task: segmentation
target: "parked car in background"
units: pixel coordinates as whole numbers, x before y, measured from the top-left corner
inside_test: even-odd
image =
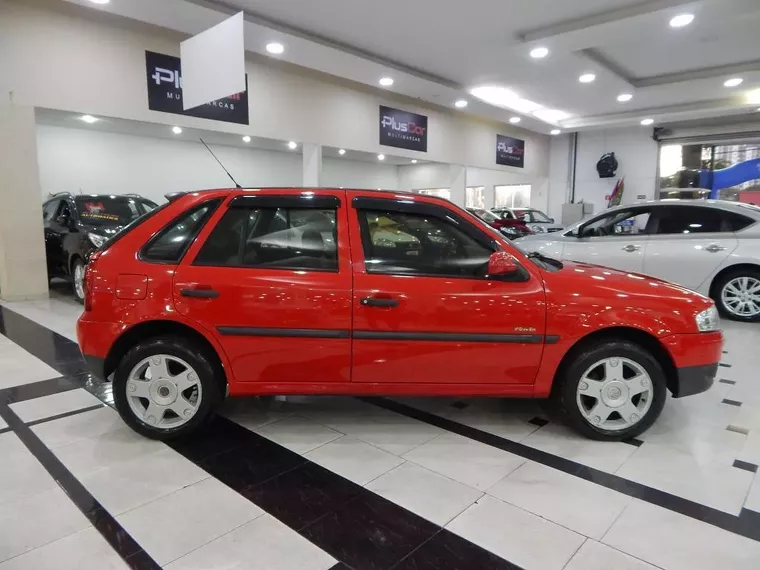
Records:
[[[189,193],[146,215],[91,255],[86,271],[84,311],[77,324],[78,343],[93,373],[100,379],[112,378],[115,405],[125,422],[140,434],[161,440],[186,435],[203,424],[226,395],[309,394],[553,397],[574,428],[592,438],[619,441],[648,429],[662,411],[668,389],[676,398],[702,392],[713,384],[724,343],[713,301],[676,285],[587,264],[562,263],[542,255],[525,256],[497,231],[446,200],[420,195],[340,189],[228,189]]]
[[[137,195],[76,195],[68,193],[61,193],[55,195],[43,204],[43,221],[48,275],[49,279],[57,277],[73,282],[74,298],[80,302],[84,301],[84,268],[88,254],[101,245],[125,226],[158,206],[153,202]]]
[[[530,208],[496,208],[491,211],[505,220],[518,220],[522,222],[534,233],[551,233],[560,231],[564,228],[562,225],[555,223],[554,219],[549,217],[539,210]]]
[[[743,321],[760,321],[760,207],[736,202],[689,200],[662,200],[648,203],[615,207],[577,224],[560,233],[530,236],[520,239],[517,245],[526,251],[537,252],[566,260],[584,261],[607,266],[635,274],[646,274],[679,284],[713,298],[722,314],[731,319]]]
[[[488,210],[477,208],[467,208],[468,211],[499,231],[509,239],[516,239],[533,233],[521,220],[515,219],[508,219],[500,217]]]

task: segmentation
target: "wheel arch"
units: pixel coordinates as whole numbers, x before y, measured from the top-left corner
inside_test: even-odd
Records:
[[[744,262],[731,265],[723,268],[712,278],[709,289],[709,297],[716,301],[718,293],[717,288],[720,280],[728,274],[741,270],[751,270],[760,273],[760,264],[748,262]]]

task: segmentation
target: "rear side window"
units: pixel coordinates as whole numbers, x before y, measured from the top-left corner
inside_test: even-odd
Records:
[[[734,222],[729,217],[730,213],[717,209],[706,207],[675,206],[661,208],[658,213],[657,235],[668,234],[684,234],[734,232]]]
[[[724,212],[723,214],[729,227],[731,231],[737,232],[753,224],[754,220],[748,217],[737,213],[729,212]]]
[[[230,208],[221,219],[204,244],[195,260],[195,265],[250,267],[322,271],[338,271],[336,209],[294,208]]]
[[[219,203],[219,200],[210,200],[186,212],[171,222],[154,237],[141,251],[140,258],[146,261],[161,263],[179,263],[185,253]]]

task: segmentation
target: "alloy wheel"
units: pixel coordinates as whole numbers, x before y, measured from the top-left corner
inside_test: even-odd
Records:
[[[75,263],[74,272],[74,283],[75,293],[79,299],[84,299],[85,294],[84,291],[84,280],[85,268],[83,264],[79,263]]]
[[[760,314],[760,282],[757,278],[744,276],[746,277],[737,277],[727,282],[724,286],[721,292],[721,298],[723,305],[728,312],[738,317],[749,318],[755,317]]]
[[[649,375],[641,365],[627,358],[610,357],[599,360],[587,369],[578,383],[576,398],[578,408],[585,420],[591,425],[599,429],[612,432],[626,430],[638,424],[650,409],[654,396],[652,381]]]
[[[154,428],[165,430],[180,427],[192,419],[198,411],[202,397],[202,387],[196,371],[185,361],[177,357],[164,354],[157,354],[142,360],[131,370],[126,383],[126,393],[129,406],[136,417],[145,424]]]

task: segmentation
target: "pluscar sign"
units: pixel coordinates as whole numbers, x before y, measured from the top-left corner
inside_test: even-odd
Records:
[[[201,105],[187,110],[183,110],[182,92],[181,59],[176,57],[149,51],[146,51],[146,66],[148,101],[149,109],[157,111],[227,122],[242,124],[249,124],[248,94],[246,90],[240,93]]]
[[[523,168],[525,155],[525,141],[523,140],[497,134],[496,141],[496,163],[502,165]]]
[[[427,140],[428,120],[426,116],[387,107],[379,106],[379,141],[381,145],[418,151],[427,152]]]

